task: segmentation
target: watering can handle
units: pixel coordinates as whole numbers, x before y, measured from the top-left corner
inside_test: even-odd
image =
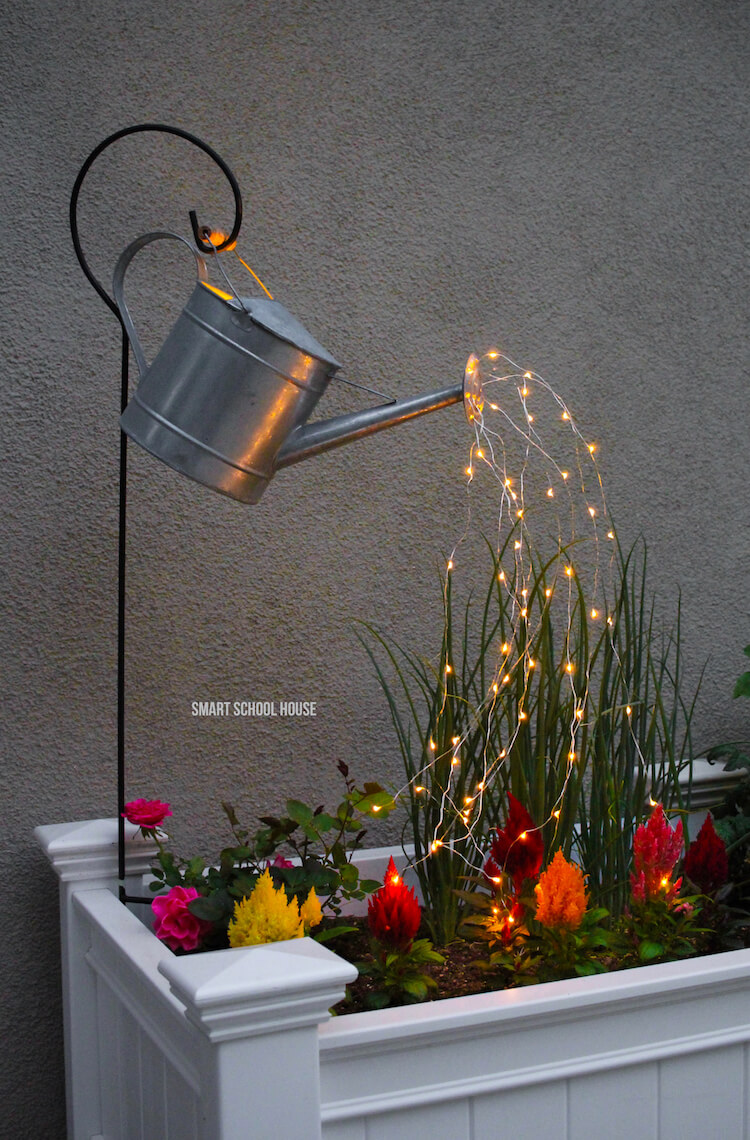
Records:
[[[156,231],[141,236],[132,242],[119,257],[113,276],[113,295],[135,357],[141,378],[148,368],[143,350],[134,327],[133,321],[124,298],[124,279],[126,271],[135,254],[151,242],[162,239],[170,239],[182,242],[193,254],[196,260],[199,280],[206,281],[208,277],[206,262],[194,246],[185,238],[169,231]]]

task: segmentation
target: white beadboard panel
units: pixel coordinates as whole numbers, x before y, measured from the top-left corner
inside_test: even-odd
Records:
[[[551,1084],[536,1085],[531,1089],[508,1089],[500,1092],[474,1098],[472,1104],[472,1123],[471,1140],[516,1140],[522,1135],[538,1140],[567,1140],[566,1129],[566,1081],[558,1081]],[[592,1132],[586,1140],[592,1140],[598,1133]]]
[[[142,1092],[142,1113],[144,1137],[164,1137],[167,1133],[165,1079],[165,1064],[163,1056],[145,1033],[140,1033],[140,1084]]]
[[[606,1140],[660,1140],[658,1107],[659,1075],[657,1064],[630,1066],[617,1071],[605,1071],[572,1079],[568,1086],[568,1140],[591,1140],[599,1134],[605,1135],[601,1123],[606,1122]]]
[[[323,1124],[322,1135],[323,1140],[367,1140],[366,1135],[365,1123],[363,1119],[351,1121],[333,1121]]]
[[[405,1109],[367,1118],[365,1134],[366,1140],[471,1140],[470,1125],[470,1108],[468,1100],[421,1106],[414,1109]]]
[[[198,1100],[194,1091],[173,1067],[167,1063],[165,1071],[165,1094],[167,1118],[167,1128],[164,1134],[164,1140],[200,1140],[198,1108]]]
[[[119,1023],[117,1002],[111,992],[101,978],[97,978],[96,989],[100,1084],[99,1093],[101,1104],[101,1130],[103,1135],[114,1140],[124,1140],[121,1130],[120,1095],[121,1082],[119,1042]]]
[[[124,1140],[151,1140],[150,1134],[144,1131],[142,1118],[143,1106],[143,1092],[140,1082],[140,1032],[136,1020],[118,1003],[118,1036],[120,1056],[121,1090],[121,1135]]]
[[[744,1086],[745,1068],[744,1048],[740,1045],[715,1049],[702,1055],[696,1054],[663,1061],[659,1065],[660,1095],[659,1099],[660,1121],[659,1140],[746,1140],[744,1113],[745,1090]]]

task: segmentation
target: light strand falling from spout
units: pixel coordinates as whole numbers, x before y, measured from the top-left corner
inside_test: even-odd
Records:
[[[577,652],[572,640],[573,619],[586,597],[585,623],[597,636],[603,632],[617,660],[612,617],[607,604],[616,539],[609,517],[594,444],[582,432],[570,407],[539,373],[521,368],[501,352],[492,349],[481,358],[471,355],[467,364],[467,415],[474,434],[463,472],[467,491],[466,523],[444,566],[444,602],[454,577],[462,572],[461,554],[472,535],[475,514],[493,526],[498,590],[503,591],[510,623],[497,647],[490,676],[477,707],[472,709],[471,723],[486,725],[480,780],[468,790],[462,778],[462,750],[470,730],[446,737],[447,747],[439,745],[443,719],[449,717],[449,692],[455,663],[445,658],[442,702],[433,723],[423,766],[398,794],[434,795],[439,807],[429,855],[448,842],[473,867],[485,855],[488,836],[482,826],[484,798],[509,762],[521,732],[530,726],[532,685],[539,662],[533,657],[541,620],[555,620],[564,644],[564,682],[568,688],[571,713],[567,731],[567,764],[561,789],[546,818],[537,822],[540,829],[557,823],[570,782],[580,758],[579,738],[588,725],[591,657]],[[504,690],[513,694],[514,723],[508,719],[502,741],[493,729],[494,720],[509,716]],[[441,787],[428,776],[439,763],[449,772]],[[550,570],[541,599],[539,595],[539,564]],[[539,562],[540,534],[551,550],[546,562]],[[644,759],[631,726],[630,733],[641,763]]]

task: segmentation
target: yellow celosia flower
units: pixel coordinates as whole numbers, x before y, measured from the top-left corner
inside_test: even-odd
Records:
[[[588,895],[585,889],[584,876],[580,866],[566,860],[559,849],[548,869],[541,874],[535,889],[537,900],[536,918],[543,925],[549,927],[562,927],[574,931],[580,926],[587,908]]]
[[[314,888],[311,887],[307,898],[300,908],[300,916],[303,922],[306,935],[312,928],[320,923],[322,919],[322,910]]]
[[[275,888],[270,874],[267,869],[259,878],[251,894],[247,897],[235,903],[233,918],[228,927],[228,939],[231,947],[249,946],[303,937],[304,926],[296,899],[288,900],[284,888]]]

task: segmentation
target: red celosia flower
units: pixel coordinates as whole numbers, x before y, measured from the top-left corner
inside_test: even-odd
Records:
[[[124,805],[123,817],[130,822],[142,828],[152,829],[160,825],[166,817],[172,814],[169,804],[156,800],[137,799]]]
[[[189,902],[200,896],[196,888],[175,885],[167,894],[155,897],[152,902],[152,908],[155,918],[153,932],[173,950],[191,951],[197,949],[205,934],[212,930],[212,924],[193,915],[188,908]]]
[[[710,811],[695,840],[690,846],[685,856],[683,869],[688,878],[705,894],[712,894],[727,881],[729,873],[729,863],[725,844],[717,834],[714,827]]]
[[[491,843],[491,854],[483,866],[484,874],[492,882],[499,879],[501,871],[511,878],[515,891],[519,891],[524,879],[536,877],[541,867],[544,851],[544,844],[540,830],[536,828],[533,819],[523,806],[512,794],[508,793],[509,809],[505,827],[496,829],[495,835]]]
[[[391,857],[386,873],[383,887],[373,894],[368,901],[368,923],[371,934],[384,948],[398,950],[408,950],[418,930],[421,919],[421,909],[413,890],[406,887]]]
[[[672,884],[671,877],[682,850],[682,820],[678,821],[674,830],[669,826],[661,804],[657,804],[648,821],[637,828],[633,843],[633,859],[634,869],[630,876],[632,896],[635,902],[643,903],[651,899],[662,898],[669,902],[674,899],[681,885],[681,878]]]

